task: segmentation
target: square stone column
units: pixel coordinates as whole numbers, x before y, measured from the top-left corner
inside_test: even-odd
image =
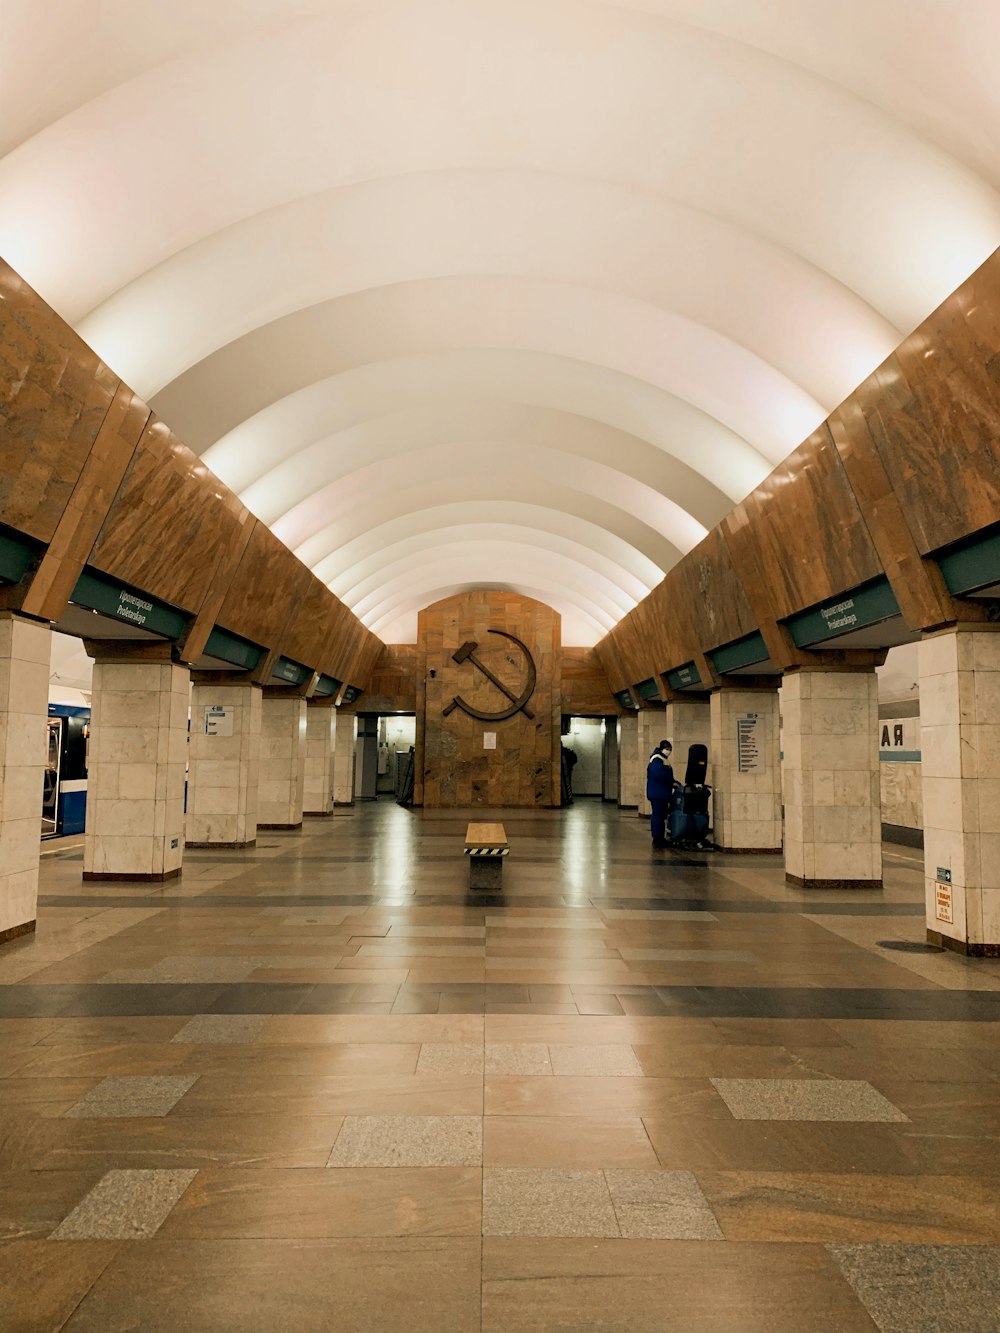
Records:
[[[650,757],[660,740],[668,735],[664,708],[644,707],[638,711],[637,722],[638,730],[637,753],[642,773],[642,780],[639,787],[637,808],[640,816],[648,817],[651,811],[645,790],[645,772]]]
[[[332,779],[335,709],[327,704],[310,704],[307,708],[306,731],[306,750],[304,780],[303,813],[307,816],[332,816]]]
[[[162,881],[181,874],[184,838],[184,791],[188,736],[189,671],[166,660],[121,660],[116,649],[109,649],[107,658],[98,657],[94,664],[83,879],[87,880],[126,879]]]
[[[255,845],[256,838],[262,703],[260,686],[247,683],[212,684],[198,682],[192,688],[186,828],[186,846],[243,848]]]
[[[745,690],[727,687],[713,691],[710,701],[713,839],[726,852],[780,852],[782,841],[778,690]]]
[[[331,767],[331,780],[334,806],[352,806],[354,802],[355,762],[355,749],[357,733],[357,716],[350,713],[341,713],[338,709],[335,713],[334,730],[334,744]]]
[[[676,699],[666,705],[663,735],[671,741],[673,748],[673,767],[676,780],[683,783],[687,764],[689,746],[696,743],[705,745],[709,750],[709,758],[711,762],[711,720],[709,699]],[[712,769],[710,761],[706,781],[710,786],[713,782]]]
[[[1000,627],[980,626],[943,631],[921,641],[919,655],[925,879],[928,940],[969,955],[1000,958]]]
[[[782,785],[785,809],[785,863],[787,880],[806,888],[882,888],[880,775],[878,741],[878,690],[875,669],[860,671],[798,669],[784,674],[780,694],[782,725]]]
[[[0,612],[0,942],[35,930],[51,646],[50,627],[7,612]]]
[[[635,713],[622,713],[619,719],[619,797],[618,802],[619,808],[639,808],[645,793],[645,757],[639,754],[639,723]]]
[[[306,700],[298,696],[270,696],[265,694],[262,701],[260,764],[258,791],[258,828],[273,829],[293,829],[301,827],[303,816],[303,798],[306,751]]]

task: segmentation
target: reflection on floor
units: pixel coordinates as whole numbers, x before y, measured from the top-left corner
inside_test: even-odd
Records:
[[[6,1333],[331,1333],[550,1333],[998,1333],[1000,1274],[1000,963],[884,950],[879,941],[923,938],[921,866],[911,853],[889,854],[884,893],[806,893],[786,887],[778,859],[651,854],[646,826],[632,814],[583,800],[567,812],[503,812],[511,844],[502,893],[470,896],[462,847],[468,812],[408,812],[381,801],[286,834],[265,833],[254,851],[189,852],[181,881],[165,886],[81,883],[78,848],[47,849],[38,934],[0,949],[0,1325]]]

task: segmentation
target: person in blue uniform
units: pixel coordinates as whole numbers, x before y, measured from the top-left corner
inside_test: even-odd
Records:
[[[674,777],[671,764],[672,746],[669,740],[664,739],[659,742],[648,763],[646,777],[646,795],[651,807],[650,822],[653,848],[660,849],[667,848],[666,831],[666,821],[674,785]]]

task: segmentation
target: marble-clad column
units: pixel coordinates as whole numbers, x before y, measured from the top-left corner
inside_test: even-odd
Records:
[[[946,630],[925,638],[919,646],[919,665],[927,939],[971,956],[1000,957],[1000,626],[977,625]]]
[[[304,814],[310,816],[328,816],[332,814],[332,777],[334,738],[333,734],[336,711],[330,704],[310,704],[307,708],[303,809]]]
[[[645,757],[639,754],[639,724],[635,712],[625,712],[619,718],[619,798],[618,802],[619,808],[639,808],[645,792]]]
[[[222,684],[198,682],[192,688],[186,832],[186,845],[198,847],[216,846],[238,848],[253,846],[256,840],[262,701],[260,685],[232,681]]]
[[[781,852],[782,840],[778,689],[753,690],[725,687],[713,691],[710,701],[713,839],[725,851]]]
[[[785,809],[785,878],[805,888],[882,888],[880,777],[878,741],[878,690],[875,669],[852,671],[800,668],[785,673],[780,692],[782,724],[782,785]]]
[[[270,695],[265,693],[262,702],[260,769],[258,789],[258,828],[277,829],[295,829],[301,826],[303,818],[303,798],[306,748],[306,699],[296,695]]]
[[[50,627],[8,612],[0,612],[0,942],[35,929],[38,885],[39,851],[51,645]]]
[[[159,658],[153,648],[130,659],[121,645],[88,646],[94,662],[83,879],[135,879],[161,881],[181,874],[184,838],[184,788],[188,734],[189,670],[170,662],[166,648]]]
[[[333,795],[333,805],[338,806],[352,806],[354,802],[355,762],[355,751],[357,732],[357,716],[352,713],[343,713],[336,709],[334,727],[334,745],[331,768],[331,779]]]

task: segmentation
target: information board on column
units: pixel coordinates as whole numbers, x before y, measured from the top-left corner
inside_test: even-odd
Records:
[[[765,772],[766,764],[763,747],[762,719],[758,713],[745,713],[736,715],[737,737],[738,771],[742,773],[750,773]]]
[[[205,708],[204,717],[204,730],[206,736],[232,737],[234,733],[234,708],[214,704]]]

